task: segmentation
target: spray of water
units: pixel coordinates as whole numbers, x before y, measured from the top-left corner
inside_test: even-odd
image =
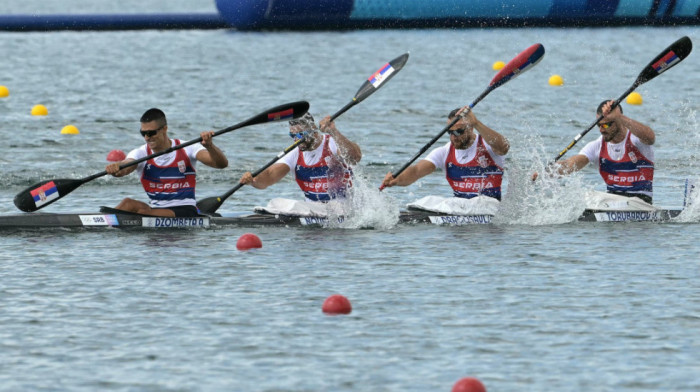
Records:
[[[688,152],[684,159],[679,159],[675,164],[679,167],[671,167],[668,169],[697,175],[700,171],[699,163],[700,157],[695,153],[700,147],[700,134],[695,131],[699,128],[696,116],[697,108],[690,102],[686,101],[679,104],[678,113],[670,113],[668,120],[676,123],[674,128],[669,136],[680,140],[684,140],[684,150]],[[700,222],[700,177],[694,176],[686,178],[685,188],[684,207],[683,212],[673,221],[687,223],[695,223]]]
[[[698,126],[696,115],[697,110],[691,103],[686,101],[679,105],[679,112],[668,119],[677,121],[671,136],[684,139],[686,148],[690,151],[697,151],[700,146],[700,135],[695,131]],[[688,177],[685,185],[684,210],[674,221],[687,223],[694,222],[700,222],[700,178],[696,177]],[[699,173],[697,154],[691,152],[688,157],[690,159],[684,159],[677,163],[684,166],[677,169],[692,173]]]
[[[329,226],[334,227],[348,229],[368,228],[383,229],[388,229],[396,226],[399,219],[399,203],[389,196],[379,191],[375,183],[369,181],[363,172],[362,167],[358,166],[353,168],[354,173],[353,186],[350,190],[348,197],[343,203],[344,219],[339,222],[336,218],[342,211],[330,211],[329,216]]]
[[[499,223],[533,225],[561,224],[575,221],[585,209],[585,188],[578,173],[564,177],[547,174],[546,169],[551,160],[545,152],[538,137],[522,138],[520,149],[521,154],[508,164],[507,170],[508,182],[507,192],[504,196],[498,213],[494,218],[493,223]],[[537,179],[533,182],[532,173],[538,173]]]

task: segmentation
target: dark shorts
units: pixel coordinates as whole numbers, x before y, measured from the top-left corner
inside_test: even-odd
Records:
[[[160,209],[167,209],[171,210],[175,213],[175,217],[196,217],[200,215],[196,206],[185,205],[187,206],[179,206],[164,208]]]

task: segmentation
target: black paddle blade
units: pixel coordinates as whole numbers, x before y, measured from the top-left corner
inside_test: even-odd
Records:
[[[14,203],[17,208],[25,212],[32,212],[44,207],[58,200],[74,190],[85,182],[83,180],[65,179],[54,179],[37,183],[18,193],[14,199]]]
[[[353,100],[354,103],[359,103],[365,99],[377,90],[389,80],[404,67],[409,57],[409,53],[406,53],[392,60],[383,66],[368,78],[361,87],[357,91]]]
[[[296,102],[288,103],[271,108],[253,117],[238,125],[238,128],[246,126],[279,121],[295,119],[303,116],[308,111],[310,104],[306,101],[298,101]]]
[[[692,43],[688,36],[684,36],[672,44],[651,61],[642,71],[636,80],[635,85],[640,85],[652,79],[676,65],[686,58],[692,50]]]
[[[531,46],[519,54],[501,69],[494,77],[490,83],[490,88],[495,88],[505,83],[523,73],[536,65],[543,57],[545,53],[544,45],[538,43]]]
[[[197,202],[197,207],[200,211],[200,213],[205,214],[213,214],[223,203],[225,201],[220,198],[222,197],[208,197]]]

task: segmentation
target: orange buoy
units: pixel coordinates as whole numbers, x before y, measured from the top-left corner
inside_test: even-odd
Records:
[[[345,296],[338,294],[334,294],[327,298],[324,302],[322,306],[322,312],[329,314],[347,314],[351,313],[352,309],[351,303]]]
[[[123,151],[119,150],[113,150],[108,153],[108,154],[106,158],[107,161],[114,162],[119,162],[125,159],[126,157],[125,153]]]
[[[486,389],[479,379],[470,377],[466,377],[459,380],[452,388],[452,392],[486,392]]]
[[[256,235],[251,233],[247,233],[240,236],[237,242],[236,246],[238,250],[248,250],[254,248],[262,248],[262,242],[260,238]]]

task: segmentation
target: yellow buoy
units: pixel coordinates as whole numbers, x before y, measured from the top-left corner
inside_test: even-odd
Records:
[[[634,105],[642,105],[643,101],[641,94],[640,94],[636,92],[632,92],[626,99],[627,104]]]
[[[0,98],[4,98],[9,96],[9,90],[6,86],[0,85]]]
[[[78,134],[80,133],[78,129],[78,128],[73,125],[67,125],[63,127],[61,131],[61,134]]]
[[[492,66],[493,70],[501,70],[505,65],[506,64],[502,61],[495,61]]]
[[[44,116],[48,115],[48,112],[47,108],[43,105],[35,105],[31,110],[31,115],[36,116]]]
[[[554,86],[560,86],[564,85],[564,83],[563,78],[559,75],[555,75],[557,74],[550,76],[549,80],[548,81],[549,85]]]

